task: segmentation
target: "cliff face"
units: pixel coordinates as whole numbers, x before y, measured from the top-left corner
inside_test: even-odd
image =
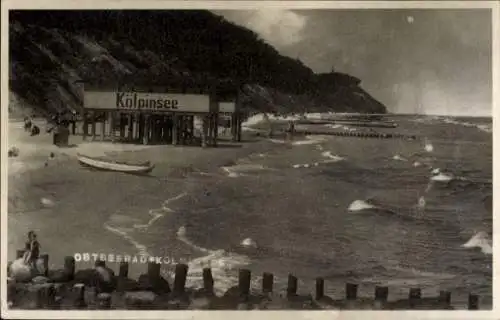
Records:
[[[126,78],[143,79],[149,83],[160,83],[165,80],[204,83],[222,79],[242,83],[243,105],[249,112],[296,112],[341,111],[386,113],[386,108],[361,88],[359,79],[341,73],[315,74],[298,60],[282,56],[271,46],[260,40],[256,34],[249,30],[231,23],[207,11],[128,11],[18,11],[10,13],[10,87],[16,106],[8,106],[13,113],[15,108],[32,108],[43,114],[47,114],[66,109],[80,110],[81,106],[81,86],[74,81],[85,79],[97,84]]]

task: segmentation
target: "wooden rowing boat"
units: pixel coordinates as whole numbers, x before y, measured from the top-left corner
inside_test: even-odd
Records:
[[[107,160],[91,157],[80,154],[78,154],[77,157],[80,164],[97,169],[104,170],[121,172],[128,173],[147,173],[151,172],[154,168],[154,163],[153,165],[148,161],[146,162],[133,164],[129,163],[115,161],[111,160]]]

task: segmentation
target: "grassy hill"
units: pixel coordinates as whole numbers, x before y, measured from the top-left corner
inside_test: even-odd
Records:
[[[81,85],[74,82],[83,78],[93,85],[132,81],[137,84],[183,83],[189,85],[203,85],[219,81],[237,83],[241,86],[243,107],[250,112],[292,112],[345,111],[385,113],[387,109],[359,86],[361,80],[345,74],[337,73],[315,74],[298,60],[280,55],[274,48],[260,39],[257,34],[245,28],[234,24],[208,11],[198,10],[172,11],[136,11],[132,10],[112,11],[10,11],[10,91],[13,97],[8,110],[15,114],[36,110],[40,114],[47,115],[60,110],[80,110],[82,101]]]

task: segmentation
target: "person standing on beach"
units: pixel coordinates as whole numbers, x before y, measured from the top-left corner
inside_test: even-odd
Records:
[[[287,136],[288,140],[292,140],[294,135],[295,129],[295,124],[293,120],[290,120],[288,123],[288,127],[286,131],[287,132]]]
[[[29,231],[28,234],[28,239],[25,244],[26,254],[25,252],[24,260],[25,264],[29,265],[30,266],[34,269],[36,269],[36,263],[39,257],[40,249],[40,245],[38,241],[37,242],[37,237],[34,231]]]
[[[76,133],[76,127],[77,115],[76,111],[72,110],[71,113],[70,117],[71,131],[74,136]]]
[[[24,116],[24,130],[26,131],[30,131],[32,127],[32,121],[30,117],[26,116],[25,118]]]

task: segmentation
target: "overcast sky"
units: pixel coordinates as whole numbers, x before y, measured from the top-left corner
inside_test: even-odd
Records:
[[[333,68],[360,78],[362,87],[387,106],[391,112],[465,115],[491,115],[492,104],[491,41],[491,15],[489,10],[470,9],[464,10],[431,9],[365,10],[294,10],[267,9],[260,11],[216,11],[227,19],[253,30],[284,55],[300,59],[315,72],[328,72]]]

